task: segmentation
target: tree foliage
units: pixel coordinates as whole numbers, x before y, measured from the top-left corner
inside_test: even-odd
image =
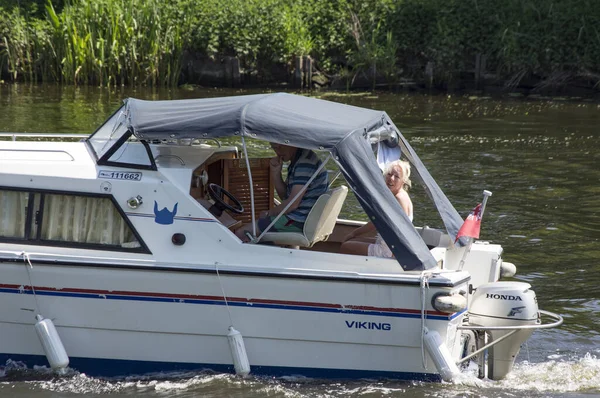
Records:
[[[550,80],[585,76],[598,79],[600,60],[600,8],[595,0],[383,0],[56,0],[0,0],[0,71],[14,79],[59,81],[68,83],[172,85],[178,82],[183,54],[190,53],[211,57],[237,56],[245,70],[260,70],[272,64],[291,64],[295,56],[311,55],[324,72],[337,73],[344,71],[353,77],[363,75],[374,81],[381,79],[392,81],[401,76],[419,78],[424,73],[425,63],[432,62],[440,80],[451,80],[458,72],[472,69],[475,56],[480,53],[487,57],[487,69],[515,83],[527,75]]]

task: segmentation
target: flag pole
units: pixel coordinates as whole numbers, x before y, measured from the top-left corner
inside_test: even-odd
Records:
[[[484,197],[482,202],[482,206],[480,218],[481,218],[482,220],[485,209],[487,201],[490,196],[492,196],[492,192],[487,190],[484,190],[483,193]]]
[[[463,269],[466,257],[470,251],[474,238],[470,237],[469,236],[467,246],[466,246],[458,268],[459,270]],[[492,196],[492,192],[484,189],[483,194],[483,200],[481,206],[480,220],[482,220],[488,198]]]

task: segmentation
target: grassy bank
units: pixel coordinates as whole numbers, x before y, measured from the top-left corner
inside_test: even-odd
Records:
[[[595,87],[600,79],[600,8],[595,0],[405,0],[70,0],[52,1],[0,0],[0,70],[6,80],[60,82],[70,84],[90,84],[173,85],[182,83],[182,62],[191,54],[217,59],[226,56],[238,56],[243,72],[264,75],[274,65],[292,65],[295,56],[310,55],[314,58],[318,69],[328,75],[345,76],[350,83],[357,79],[393,83],[402,78],[425,80],[427,63],[432,67],[434,83],[447,85],[460,78],[460,74],[474,69],[477,55],[484,56],[486,71],[511,87],[533,79],[543,85],[566,85],[575,83]]]

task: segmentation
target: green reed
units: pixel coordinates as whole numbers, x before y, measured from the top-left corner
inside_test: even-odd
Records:
[[[2,16],[9,21],[10,31],[2,35],[4,47],[2,52],[11,76],[15,80],[19,78],[30,81],[51,80],[71,84],[93,84],[104,85],[127,84],[168,85],[176,84],[179,78],[181,67],[180,61],[184,43],[181,34],[181,26],[168,17],[169,9],[159,0],[81,0],[67,5],[58,14],[49,0],[46,6],[47,18],[29,23],[17,7],[11,12],[2,12]]]
[[[179,27],[167,19],[160,0],[80,0],[74,5],[67,5],[58,15],[50,3],[46,6],[49,18],[52,24],[53,49],[61,63],[61,81],[69,83],[90,83],[102,85],[125,84],[137,84],[166,85],[176,83],[179,77],[180,68],[179,61],[183,46]]]
[[[422,79],[426,63],[433,62],[437,83],[453,80],[463,72],[473,70],[476,55],[485,55],[488,71],[512,86],[531,76],[557,85],[577,78],[600,82],[600,8],[595,0],[404,0],[63,0],[48,1],[42,8],[43,0],[0,0],[0,73],[13,80],[62,82],[67,84],[128,85],[176,85],[181,78],[185,53],[193,58],[235,56],[239,58],[242,69],[249,74],[267,75],[271,64],[292,64],[295,56],[312,55],[319,69],[331,75],[344,70],[350,78],[363,75],[373,85],[379,81],[394,82],[398,77]]]

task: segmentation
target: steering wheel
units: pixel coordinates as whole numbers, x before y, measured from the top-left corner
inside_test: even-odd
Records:
[[[214,183],[210,183],[207,188],[208,193],[215,203],[209,211],[219,218],[223,210],[228,210],[232,212],[237,214],[241,214],[244,212],[244,208],[238,199],[229,192],[220,186]],[[223,196],[225,196],[230,199],[233,204],[232,206],[224,201]],[[210,210],[214,207],[217,213],[217,215]]]

